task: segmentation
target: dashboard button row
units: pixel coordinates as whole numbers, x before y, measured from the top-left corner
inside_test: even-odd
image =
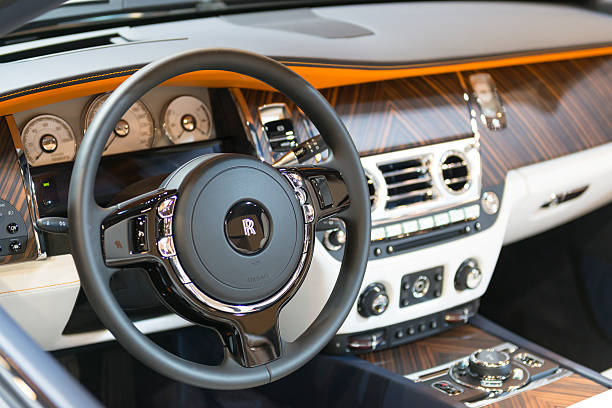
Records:
[[[427,231],[435,228],[442,227],[452,224],[477,219],[480,215],[480,207],[477,203],[466,207],[454,209],[431,216],[426,216],[397,223],[387,225],[383,227],[378,227],[372,228],[371,235],[371,241],[377,241],[387,239],[397,238],[419,232]]]

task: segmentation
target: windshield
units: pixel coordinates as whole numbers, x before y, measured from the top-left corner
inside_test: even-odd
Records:
[[[262,11],[302,7],[367,3],[387,3],[391,1],[363,0],[350,1],[334,0],[177,0],[173,1],[153,0],[68,0],[59,7],[43,14],[9,34],[1,38],[0,45],[5,44],[88,30],[95,28],[106,28],[129,25],[131,26],[191,18],[257,11]],[[589,0],[566,0],[560,2],[565,3],[587,4]],[[0,14],[2,11],[2,5],[0,1]],[[556,2],[544,0],[543,2]]]

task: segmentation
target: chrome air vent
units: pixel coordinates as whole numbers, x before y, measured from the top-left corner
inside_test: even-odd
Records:
[[[454,193],[460,193],[468,189],[470,185],[470,173],[467,159],[465,157],[462,153],[456,152],[448,152],[443,155],[440,167],[444,186]]]
[[[388,197],[385,208],[389,210],[399,207],[413,204],[433,199],[435,195],[428,161],[423,157],[396,162],[379,164],[378,168],[381,172],[387,186],[387,193]]]
[[[368,180],[368,186],[373,199],[372,214],[373,225],[388,224],[390,220],[398,221],[477,201],[480,196],[481,167],[480,156],[475,139],[471,136],[467,138],[363,157],[361,161]]]
[[[375,183],[373,178],[368,174],[366,174],[366,178],[368,189],[371,206],[373,210],[376,205],[378,200],[377,197],[377,192]]]

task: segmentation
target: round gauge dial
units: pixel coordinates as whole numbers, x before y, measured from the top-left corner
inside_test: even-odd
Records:
[[[199,99],[192,96],[183,95],[176,98],[169,102],[163,113],[164,131],[172,143],[179,144],[205,140],[209,139],[211,135],[211,115],[205,104]]]
[[[31,166],[37,166],[73,160],[76,152],[76,143],[74,133],[68,123],[59,117],[52,115],[39,115],[28,121],[21,131],[21,139],[26,155],[27,159]]]
[[[151,115],[145,105],[139,100],[132,105],[115,126],[114,130],[111,134],[105,146],[104,155],[108,155],[147,149],[151,147],[154,139],[154,123]],[[85,129],[88,128],[96,114],[110,94],[103,94],[94,99],[88,108],[85,117]]]

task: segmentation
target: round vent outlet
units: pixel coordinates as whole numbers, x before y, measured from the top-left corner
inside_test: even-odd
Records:
[[[444,184],[451,192],[459,193],[468,189],[470,184],[470,174],[467,160],[463,155],[458,152],[450,152],[445,155],[441,165],[442,175]]]
[[[377,195],[375,183],[370,175],[366,174],[366,178],[369,194],[370,201],[372,209],[375,207],[377,200]]]

